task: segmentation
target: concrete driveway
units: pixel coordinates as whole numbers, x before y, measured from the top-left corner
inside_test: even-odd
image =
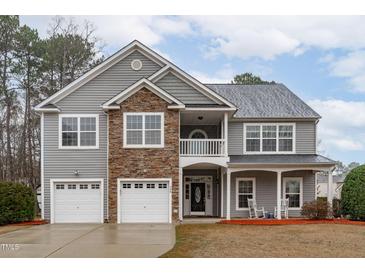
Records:
[[[0,235],[0,257],[52,257],[83,258],[88,257],[99,258],[111,258],[115,257],[124,258],[136,258],[157,257],[171,249],[175,243],[175,232],[174,225],[168,224],[125,224],[121,225],[113,224],[54,224],[50,225],[40,225],[15,231]]]

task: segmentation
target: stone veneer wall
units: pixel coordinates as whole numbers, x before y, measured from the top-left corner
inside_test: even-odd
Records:
[[[168,103],[153,93],[146,89],[142,89],[130,97],[121,104],[121,110],[109,110],[109,189],[109,221],[114,223],[117,222],[117,178],[172,178],[172,218],[175,222],[178,218],[179,164],[179,112],[176,110],[168,110]],[[164,148],[153,148],[143,149],[123,148],[123,112],[164,112],[164,133],[165,141]]]

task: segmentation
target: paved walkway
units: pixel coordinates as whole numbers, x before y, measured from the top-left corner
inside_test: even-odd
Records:
[[[0,257],[60,257],[83,258],[87,257],[98,258],[141,258],[158,257],[172,248],[175,243],[175,232],[174,225],[168,224],[125,224],[121,225],[113,224],[53,224],[51,225],[40,225],[15,231],[0,235]]]

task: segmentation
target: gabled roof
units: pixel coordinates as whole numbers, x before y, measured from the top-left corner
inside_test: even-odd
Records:
[[[46,105],[51,103],[55,103],[79,88],[105,71],[117,63],[125,57],[135,50],[143,50],[143,53],[147,55],[156,62],[162,66],[164,66],[166,63],[163,58],[153,51],[146,47],[138,41],[135,40],[114,54],[92,69],[87,72],[77,79],[65,87],[43,101],[34,108],[36,111],[40,111]]]
[[[56,106],[52,104],[48,104],[42,107],[42,108],[37,111],[41,112],[60,112],[60,109]]]
[[[234,116],[236,118],[304,118],[319,119],[320,115],[317,113],[283,84],[248,85],[230,84],[205,84],[210,88],[237,106],[238,109]]]
[[[45,105],[57,103],[61,99],[70,94],[114,65],[135,50],[139,51],[150,58],[163,68],[149,78],[153,82],[154,78],[162,74],[167,70],[172,70],[195,86],[207,96],[213,97],[218,104],[226,104],[234,109],[236,107],[220,95],[216,93],[176,66],[140,42],[135,40],[108,58],[103,62],[80,77],[39,104],[34,109],[41,112]]]
[[[144,78],[133,84],[106,102],[102,105],[103,109],[119,109],[119,105],[125,100],[143,88],[147,88],[147,89],[155,94],[172,105],[168,108],[183,108],[186,106],[182,102],[177,99],[148,80]]]
[[[219,105],[223,104],[235,110],[236,108],[237,107],[224,97],[219,94],[215,92],[207,86],[203,84],[176,66],[171,63],[168,63],[170,64],[166,66],[149,77],[148,79],[153,82],[157,82],[159,79],[163,78],[166,74],[171,73],[173,74],[181,80],[187,83],[196,89],[201,92],[206,96],[214,101]]]

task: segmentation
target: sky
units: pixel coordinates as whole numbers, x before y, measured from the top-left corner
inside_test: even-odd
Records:
[[[318,126],[320,143],[318,150],[321,154],[348,164],[354,161],[365,164],[365,16],[73,16],[72,20],[81,24],[86,20],[92,23],[96,29],[95,35],[103,41],[103,53],[107,57],[136,38],[144,43],[204,83],[229,83],[237,73],[251,72],[266,80],[273,80],[284,84],[301,98],[322,116]],[[45,37],[53,16],[20,16],[21,23],[37,29],[41,37]]]

